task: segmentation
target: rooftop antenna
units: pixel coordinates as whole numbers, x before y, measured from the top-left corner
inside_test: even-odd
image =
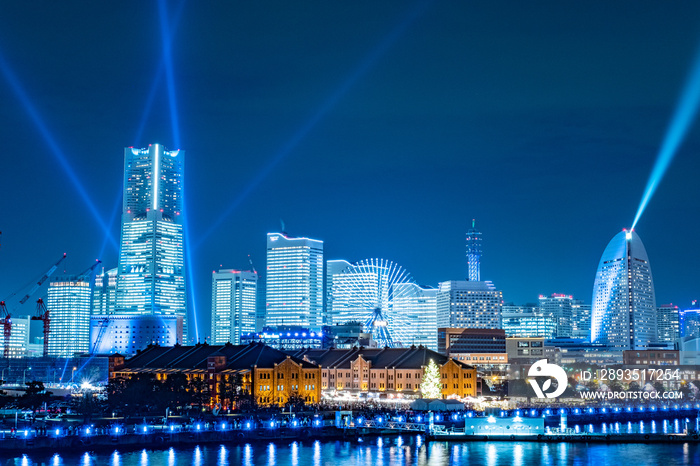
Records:
[[[468,281],[480,281],[480,261],[482,252],[481,243],[482,241],[481,236],[481,232],[475,228],[475,219],[472,219],[472,228],[468,230],[466,237],[466,253],[468,265]]]

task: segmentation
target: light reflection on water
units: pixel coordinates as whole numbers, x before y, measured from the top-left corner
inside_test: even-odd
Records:
[[[217,466],[228,466],[229,464],[228,458],[229,454],[229,453],[227,449],[224,445],[221,445],[219,449],[219,455],[218,459]]]
[[[313,466],[321,466],[321,442],[317,440],[317,441],[314,442],[313,447]]]
[[[514,446],[513,451],[513,466],[523,466],[523,445],[519,443]]]
[[[249,444],[245,444],[243,448],[243,463],[242,461],[243,466],[252,466],[253,462],[253,449],[251,445]]]
[[[684,432],[687,424],[690,429],[700,430],[700,418],[691,419],[686,417],[685,419],[664,420],[660,421],[660,430],[657,421],[643,421],[620,423],[621,422],[582,425],[574,424],[568,425],[577,433],[583,432],[592,433],[601,433],[605,434],[612,433],[618,434],[631,433],[649,433],[678,434]]]
[[[202,450],[200,446],[196,446],[194,450],[192,462],[192,466],[203,466],[202,457]]]
[[[291,459],[291,466],[299,466],[299,446],[298,442],[294,441],[290,446],[291,452],[290,451]]]
[[[257,466],[433,466],[443,465],[456,466],[475,464],[490,466],[512,465],[521,466],[538,464],[555,466],[573,464],[601,466],[618,466],[622,464],[649,465],[666,464],[683,465],[700,464],[700,447],[696,444],[622,444],[618,445],[574,443],[498,442],[426,442],[419,436],[407,436],[367,439],[363,442],[330,441],[286,442],[273,443],[209,445],[155,450],[115,451],[111,453],[82,453],[40,456],[29,453],[12,459],[0,458],[0,464],[35,466],[43,465],[64,466],[77,464],[95,466],[106,464],[114,466],[190,466],[226,466],[230,465]],[[624,422],[623,430],[629,426]]]

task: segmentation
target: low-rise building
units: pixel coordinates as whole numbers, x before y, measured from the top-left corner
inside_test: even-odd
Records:
[[[506,351],[506,335],[504,330],[500,329],[449,328],[438,328],[438,351],[442,354],[446,355],[459,353],[464,354],[470,353],[489,354],[496,354],[505,355]]]
[[[113,354],[117,353],[127,356],[131,356],[151,345],[170,346],[183,342],[183,317],[174,315],[157,315],[103,314],[90,316],[90,353],[101,354]]]
[[[330,346],[330,337],[324,330],[320,331],[313,331],[308,328],[293,326],[275,326],[277,327],[266,326],[259,332],[253,332],[244,334],[240,337],[242,345],[256,342],[260,342],[271,347],[282,351],[297,350],[303,348],[322,348]]]
[[[679,351],[675,350],[625,350],[623,353],[623,364],[628,365],[653,365],[664,366],[668,365],[679,366]]]
[[[679,347],[679,354],[680,364],[685,365],[696,365],[700,366],[700,337],[694,337],[685,337],[680,339],[678,343]]]
[[[342,349],[348,349],[362,346],[366,348],[373,347],[378,347],[373,338],[371,333],[365,331],[362,322],[356,321],[347,322],[333,325],[324,326],[322,330],[329,340],[329,345],[324,347],[332,347]]]
[[[546,359],[550,363],[560,364],[560,353],[557,347],[545,346],[545,338],[539,338],[506,338],[506,345],[509,363],[508,376],[511,379],[517,379],[524,378],[527,373],[527,368],[539,360]]]
[[[474,367],[458,361],[421,346],[406,348],[364,348],[316,350],[306,349],[290,353],[292,356],[321,366],[322,373],[321,386],[324,393],[337,394],[367,395],[371,397],[388,396],[414,398],[420,396],[420,388],[425,370],[431,360],[439,367],[442,381],[442,398],[477,396],[477,373]]]
[[[549,362],[556,363],[556,358],[557,352],[555,347],[545,346],[545,338],[506,338],[506,350],[510,363],[531,364],[541,359],[548,359]]]
[[[221,396],[220,383],[240,376],[243,391],[252,395],[259,405],[284,405],[292,397],[304,399],[305,403],[318,403],[321,397],[321,370],[318,365],[289,355],[258,342],[245,345],[216,345],[200,344],[193,346],[179,346],[169,347],[151,346],[133,357],[117,364],[111,378],[121,377],[128,378],[138,374],[152,374],[159,380],[164,380],[172,374],[185,374],[188,379],[197,378],[207,382],[211,405],[219,403],[223,406],[229,406],[231,402]]]
[[[5,355],[9,358],[22,358],[27,357],[34,358],[43,356],[44,322],[35,318],[28,316],[17,317],[11,316],[11,333],[9,339],[8,351],[5,353],[4,342],[4,338],[0,338],[0,355]]]

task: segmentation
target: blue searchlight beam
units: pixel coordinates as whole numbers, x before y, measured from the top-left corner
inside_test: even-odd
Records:
[[[162,60],[165,73],[169,102],[173,137],[176,147],[181,147],[181,142],[176,98],[172,54],[172,43],[174,36],[174,30],[170,28],[168,22],[167,5],[165,0],[158,0],[158,6],[163,52]],[[199,342],[199,336],[196,307],[194,278],[191,241],[189,232],[190,226],[186,204],[186,192],[184,179],[182,188],[183,196],[184,251],[186,258],[185,274],[188,285],[187,290],[191,306],[196,340]],[[172,22],[177,23],[181,15],[185,0],[182,0]],[[159,69],[156,81],[160,78],[161,70]]]
[[[431,0],[417,2],[398,25],[394,27],[357,67],[323,103],[316,111],[279,150],[270,160],[268,164],[261,170],[232,202],[220,216],[200,237],[195,245],[197,249],[224,221],[272,172],[308,135],[316,126],[337,104],[349,91],[357,81],[370,71],[378,61],[406,31],[430,6]]]
[[[168,94],[170,106],[171,122],[174,141],[177,148],[181,147],[179,123],[175,90],[174,76],[172,54],[172,44],[173,38],[169,27],[165,0],[159,0],[158,3],[159,16],[161,29],[161,36],[163,51],[163,59],[165,67],[165,74]]]
[[[145,100],[144,108],[137,132],[133,143],[135,147],[142,147],[141,139],[155,99],[156,94],[162,79],[165,72],[165,57],[162,57],[155,75],[146,101]],[[169,35],[167,38],[167,42],[171,44],[175,35],[175,32],[180,21],[184,7],[185,1],[182,1],[178,6],[171,21],[171,27],[168,31]]]
[[[700,50],[698,50],[693,67],[689,75],[672,119],[669,126],[656,160],[632,225],[632,229],[634,229],[646,207],[684,139],[697,113],[700,100]]]
[[[100,211],[92,201],[90,196],[70,164],[66,156],[53,136],[36,108],[33,104],[29,96],[8,64],[0,53],[0,70],[36,127],[55,158],[86,205],[98,224],[104,232],[110,243],[114,248],[118,249],[117,241],[111,234],[109,227],[100,214]]]

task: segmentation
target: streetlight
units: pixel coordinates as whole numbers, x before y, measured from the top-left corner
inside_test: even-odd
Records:
[[[23,385],[26,385],[26,371],[30,370],[33,368],[29,367],[23,370]]]

